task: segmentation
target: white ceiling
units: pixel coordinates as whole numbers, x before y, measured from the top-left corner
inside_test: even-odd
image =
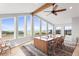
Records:
[[[35,3],[36,4],[32,3],[0,3],[0,14],[7,14],[11,13],[9,14],[14,13],[12,14],[17,13],[31,13],[32,12],[42,5],[43,4],[37,3],[39,4]]]
[[[72,23],[72,17],[76,17],[79,16],[79,3],[58,3],[59,6],[59,8],[66,8],[68,10],[60,13],[58,13],[58,15],[56,16],[52,14],[48,15],[49,13],[43,11],[37,14],[38,15],[46,19],[46,20],[50,21],[51,23],[61,24],[61,23]],[[0,3],[0,16],[1,14],[12,14],[12,13],[14,14],[15,13],[16,14],[16,13],[30,13],[32,12],[38,8],[43,5],[42,3],[40,4],[40,3]],[[46,9],[46,10],[50,10],[51,9],[51,7]],[[69,7],[72,7],[72,9],[70,10]],[[48,15],[48,16],[47,16]]]
[[[55,24],[62,24],[62,23],[72,23],[72,17],[78,17],[79,16],[79,3],[59,3],[58,5],[59,5],[59,8],[58,8],[59,9],[59,8],[66,8],[67,9],[67,11],[61,12],[60,13],[59,12],[57,16],[54,15],[53,14],[48,15],[49,14],[48,12],[43,12],[47,10],[51,10],[52,8],[51,7],[50,8],[48,8],[45,10],[41,12],[38,15],[46,19],[46,20],[51,21],[52,23],[55,23]],[[70,10],[69,7],[72,7],[72,9]],[[48,15],[48,16],[47,16]]]

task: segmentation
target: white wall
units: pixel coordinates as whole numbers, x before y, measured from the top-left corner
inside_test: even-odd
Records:
[[[79,37],[79,17],[76,17],[72,18],[72,34],[75,41],[75,38]]]
[[[57,24],[68,24],[72,23],[72,19],[70,18],[59,18],[57,19],[47,19],[50,20],[52,23]]]
[[[31,13],[32,12],[42,5],[44,4],[38,3],[0,3],[0,14],[10,14],[14,13],[12,14],[17,13]]]
[[[45,15],[44,13],[41,13],[37,15],[48,21],[54,24],[61,24],[72,23],[72,18],[70,17],[56,16],[52,15],[46,16],[48,14]]]

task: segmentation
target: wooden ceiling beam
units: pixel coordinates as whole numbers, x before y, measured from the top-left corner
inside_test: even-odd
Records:
[[[46,3],[40,7],[33,12],[32,11],[32,15],[34,15],[40,12],[49,7],[53,5],[55,3]]]

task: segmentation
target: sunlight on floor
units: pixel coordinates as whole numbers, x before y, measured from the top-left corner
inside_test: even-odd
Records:
[[[22,50],[21,47],[24,45],[33,44],[33,40],[27,43],[23,44],[11,49],[11,53],[7,51],[7,53],[5,53],[1,56],[26,56]]]
[[[25,55],[21,49],[20,47],[22,46],[20,46],[13,48],[11,51],[11,56],[25,56]],[[33,44],[33,40],[29,42],[22,45],[23,46],[24,45]]]

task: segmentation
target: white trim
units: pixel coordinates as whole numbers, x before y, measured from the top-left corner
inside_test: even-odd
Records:
[[[48,22],[46,22],[46,24],[47,30],[46,28],[47,32],[47,37],[48,35]]]
[[[53,29],[53,33],[54,31],[53,35],[57,34],[56,33],[56,26],[54,24]]]
[[[32,14],[30,13],[12,13],[10,14],[0,14],[1,19],[2,18],[9,17],[21,16],[24,16]]]
[[[42,25],[42,21],[41,23],[42,20],[40,18],[40,38],[42,33],[42,27],[41,29]]]
[[[2,20],[0,18],[0,38],[2,38]]]
[[[31,18],[32,16],[31,21],[31,31],[30,35],[32,35],[33,37],[34,31],[34,19],[32,15]]]
[[[64,26],[62,26],[61,31],[61,35],[64,36]]]
[[[28,16],[24,16],[24,37],[26,37],[27,33],[27,18],[26,17]]]
[[[17,39],[18,33],[18,17],[14,17],[14,39]]]

